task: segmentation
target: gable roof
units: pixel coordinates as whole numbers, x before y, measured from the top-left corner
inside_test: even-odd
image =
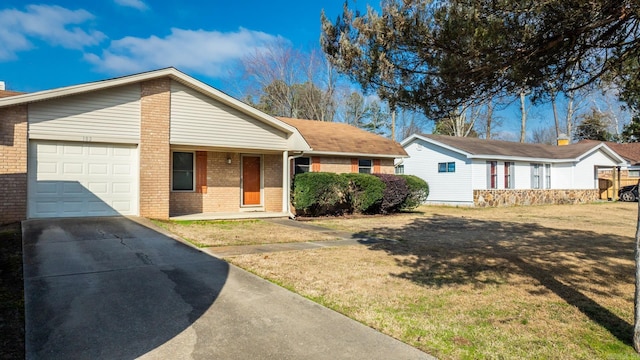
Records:
[[[512,159],[542,160],[552,162],[556,162],[577,161],[595,151],[601,149],[616,161],[621,163],[625,160],[602,142],[579,143],[562,146],[513,142],[497,140],[489,140],[477,138],[446,136],[442,135],[422,134],[416,134],[406,139],[402,142],[403,146],[407,144],[416,138],[420,138],[426,141],[442,146],[451,150],[462,154],[470,158],[480,158],[493,159],[497,158]]]
[[[608,142],[604,142],[605,144],[619,155],[630,163],[630,165],[640,165],[640,143],[622,143]],[[578,143],[597,143],[600,141],[592,140],[582,140]]]
[[[367,156],[383,158],[389,158],[408,157],[407,153],[401,145],[395,141],[372,133],[344,123],[297,119],[281,117],[276,117],[284,122],[298,129],[307,142],[313,149],[310,154],[353,156]]]
[[[0,98],[2,98],[19,95],[23,94],[25,93],[20,92],[5,90],[0,90]]]
[[[293,151],[308,151],[312,149],[302,137],[296,128],[254,108],[192,77],[185,74],[173,67],[165,68],[121,77],[42,91],[9,96],[10,97],[0,97],[0,108],[21,104],[43,101],[126,85],[166,77],[171,79],[202,93],[211,98],[252,117],[287,134],[290,138]]]

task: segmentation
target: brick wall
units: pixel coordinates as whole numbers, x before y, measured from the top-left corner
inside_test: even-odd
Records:
[[[0,161],[0,224],[15,222],[26,219],[27,211],[27,105],[21,105],[0,109]]]
[[[343,173],[351,173],[351,157],[321,157],[320,160],[321,164],[320,169],[321,172]],[[380,173],[391,174],[395,173],[394,163],[394,159],[380,159]]]
[[[214,152],[207,152],[207,193],[203,194],[192,192],[171,192],[170,196],[171,202],[170,215],[174,216],[206,212],[239,212],[241,208],[241,186],[240,181],[241,157],[240,153]],[[264,210],[270,212],[282,212],[282,155],[263,155],[264,181]],[[231,157],[231,165],[226,161]]]
[[[151,218],[165,219],[169,217],[170,187],[170,157],[169,136],[170,114],[170,94],[171,79],[157,79],[141,83],[141,130],[140,153],[140,215]]]
[[[600,192],[596,189],[589,189],[585,190],[474,190],[474,205],[480,207],[495,207],[525,205],[562,204],[576,204],[592,202],[598,199]]]
[[[282,157],[281,155],[266,155],[263,157],[264,165],[263,167],[264,171],[264,199],[265,211],[270,212],[282,212],[282,201],[283,191],[282,187],[283,181],[282,174],[283,170]]]

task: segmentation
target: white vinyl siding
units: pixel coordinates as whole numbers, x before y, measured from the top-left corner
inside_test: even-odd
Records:
[[[405,159],[403,163],[405,174],[418,176],[428,183],[430,192],[426,203],[439,203],[457,205],[473,205],[472,178],[472,167],[462,155],[420,140],[417,140],[404,147],[410,157]],[[455,172],[438,173],[438,163],[444,163],[455,162]]]
[[[579,189],[584,189],[597,188],[597,175],[595,169],[596,166],[611,166],[613,160],[600,150],[599,152],[594,152],[584,157],[575,167],[574,188]]]
[[[28,167],[28,218],[134,215],[138,215],[138,153],[136,145],[45,141],[30,141]]]
[[[251,149],[272,150],[287,151],[287,137],[285,133],[218,101],[212,99],[194,90],[176,82],[172,81],[170,143],[174,145],[188,145]]]
[[[128,143],[137,144],[140,138],[140,88],[138,84],[124,86],[39,102],[35,102],[29,105],[28,118],[30,139],[40,139],[94,142]]]

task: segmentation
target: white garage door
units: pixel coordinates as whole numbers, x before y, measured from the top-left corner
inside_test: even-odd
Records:
[[[29,218],[58,217],[107,216],[116,215],[138,215],[138,202],[137,145],[65,142],[31,141],[29,150],[28,191],[28,208]]]

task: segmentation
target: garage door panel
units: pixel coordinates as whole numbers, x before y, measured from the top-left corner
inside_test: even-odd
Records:
[[[138,186],[137,163],[137,149],[136,145],[110,144],[95,144],[64,142],[33,141],[30,146],[29,165],[29,218],[48,217],[96,216],[119,215],[136,215],[138,211]]]

